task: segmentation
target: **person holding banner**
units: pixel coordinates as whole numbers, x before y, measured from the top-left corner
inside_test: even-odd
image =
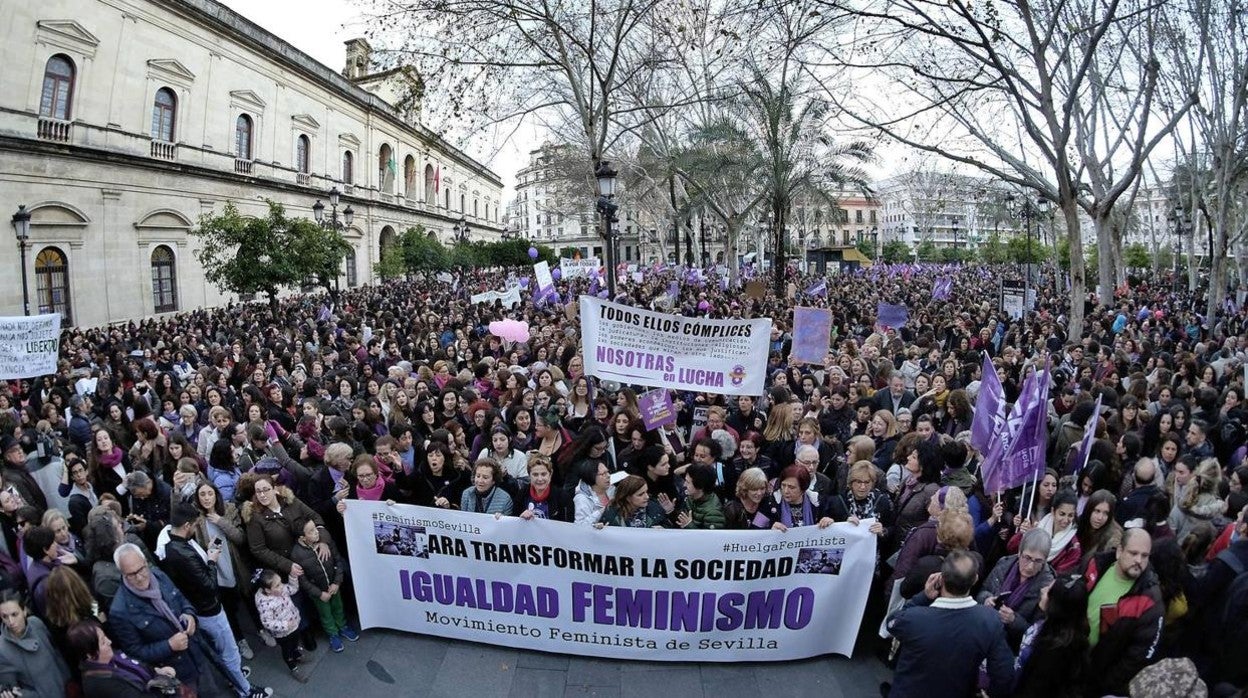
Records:
[[[574,521],[577,525],[590,526],[598,522],[614,494],[614,487],[610,484],[611,476],[610,471],[604,463],[591,460],[582,460],[578,466],[577,474],[578,482],[573,499],[575,515]]]
[[[534,453],[529,455],[527,463],[528,489],[521,492],[515,503],[515,514],[524,520],[547,519],[572,523],[575,513],[571,495],[563,488],[552,487],[553,469],[549,458],[540,454]]]
[[[684,480],[686,496],[685,507],[678,513],[676,521],[678,527],[711,530],[724,528],[725,520],[721,502],[715,490],[717,478],[714,466],[696,461],[685,471]]]
[[[820,528],[826,528],[835,522],[829,514],[829,501],[815,502],[816,496],[808,490],[812,481],[811,471],[806,466],[794,464],[784,469],[780,474],[778,492],[780,496],[778,506],[780,514],[777,530],[787,530],[798,527],[816,525]]]
[[[669,528],[668,515],[659,503],[651,499],[645,480],[637,475],[628,475],[616,484],[611,503],[605,510],[599,522],[593,525],[597,528],[608,526],[616,526],[634,528]]]
[[[741,472],[736,481],[736,497],[724,506],[725,527],[729,529],[744,530],[767,530],[776,526],[780,518],[779,510],[774,500],[768,496],[768,479],[763,469],[752,467]]]
[[[512,513],[513,501],[510,495],[501,485],[503,478],[503,470],[498,461],[490,458],[482,458],[473,465],[472,487],[465,490],[461,497],[460,507],[461,511],[498,515]]]

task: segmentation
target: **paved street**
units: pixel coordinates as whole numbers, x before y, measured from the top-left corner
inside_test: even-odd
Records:
[[[769,696],[779,689],[786,698],[834,698],[878,695],[878,684],[890,674],[869,652],[861,650],[853,660],[838,656],[782,663],[747,664],[632,662],[558,655],[379,630],[365,631],[358,643],[347,643],[345,653],[333,655],[322,638],[309,661],[311,681],[303,686],[289,678],[276,648],[270,649],[255,640],[256,657],[251,663],[258,684],[272,686],[277,696],[372,698],[386,696],[458,697],[462,696],[531,698],[589,696],[605,698],[706,697],[720,698]]]

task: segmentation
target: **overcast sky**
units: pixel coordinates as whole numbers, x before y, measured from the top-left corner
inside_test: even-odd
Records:
[[[345,62],[344,41],[364,35],[363,17],[355,4],[349,0],[217,0],[335,71],[341,71]],[[540,136],[531,129],[525,129],[508,141],[501,134],[495,143],[486,138],[464,144],[464,151],[489,167],[504,181],[503,203],[509,203],[514,194],[515,172],[527,163],[528,152],[539,145]]]

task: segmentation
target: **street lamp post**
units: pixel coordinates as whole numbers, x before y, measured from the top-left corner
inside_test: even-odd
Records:
[[[1032,291],[1033,256],[1032,249],[1032,223],[1034,218],[1038,225],[1042,216],[1048,212],[1048,200],[1038,198],[1034,201],[1029,197],[1016,197],[1012,194],[1008,194],[1005,199],[1007,208],[1016,216],[1021,215],[1024,220],[1025,237],[1026,241],[1025,254],[1026,259],[1025,284],[1025,302],[1029,304]]]
[[[614,201],[617,173],[606,160],[600,160],[595,169],[595,176],[598,187],[597,209],[603,221],[603,235],[607,260],[607,279],[608,293],[613,301],[616,296],[616,245],[618,238],[618,231],[616,227],[618,206]]]
[[[468,241],[469,225],[465,217],[461,216],[461,217],[452,228],[454,235],[454,239],[456,243],[464,243]]]
[[[1174,228],[1174,233],[1175,239],[1173,244],[1174,256],[1173,287],[1174,291],[1177,292],[1179,283],[1179,276],[1180,270],[1179,259],[1182,249],[1181,239],[1184,233],[1187,232],[1190,222],[1184,209],[1181,205],[1176,205],[1173,210],[1170,220]]]
[[[337,210],[340,198],[340,191],[334,186],[327,194],[330,204],[331,210],[329,218],[325,218],[324,205],[318,198],[312,208],[314,215],[315,222],[323,228],[340,232],[350,227],[353,223],[354,211],[349,205],[343,210],[343,221],[339,221]],[[335,295],[339,290],[339,275],[335,276]]]
[[[24,315],[29,316],[30,310],[26,256],[26,252],[29,235],[31,215],[26,209],[25,205],[19,205],[19,209],[11,218],[12,225],[19,245],[24,307]]]

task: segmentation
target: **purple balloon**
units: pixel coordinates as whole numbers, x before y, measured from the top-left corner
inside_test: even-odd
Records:
[[[531,260],[536,260],[539,254],[537,249],[534,247],[530,247],[528,250],[528,255]]]
[[[530,280],[527,276],[519,280],[520,287],[526,289],[528,288]]]
[[[602,290],[597,294],[599,298],[603,299],[607,299],[609,296],[609,291],[604,289],[605,290]]]
[[[705,311],[709,309],[710,305],[707,301],[703,300],[698,303],[697,307],[699,311]]]
[[[555,269],[551,270],[551,274],[553,279],[557,281],[561,279],[561,269],[557,267]]]

